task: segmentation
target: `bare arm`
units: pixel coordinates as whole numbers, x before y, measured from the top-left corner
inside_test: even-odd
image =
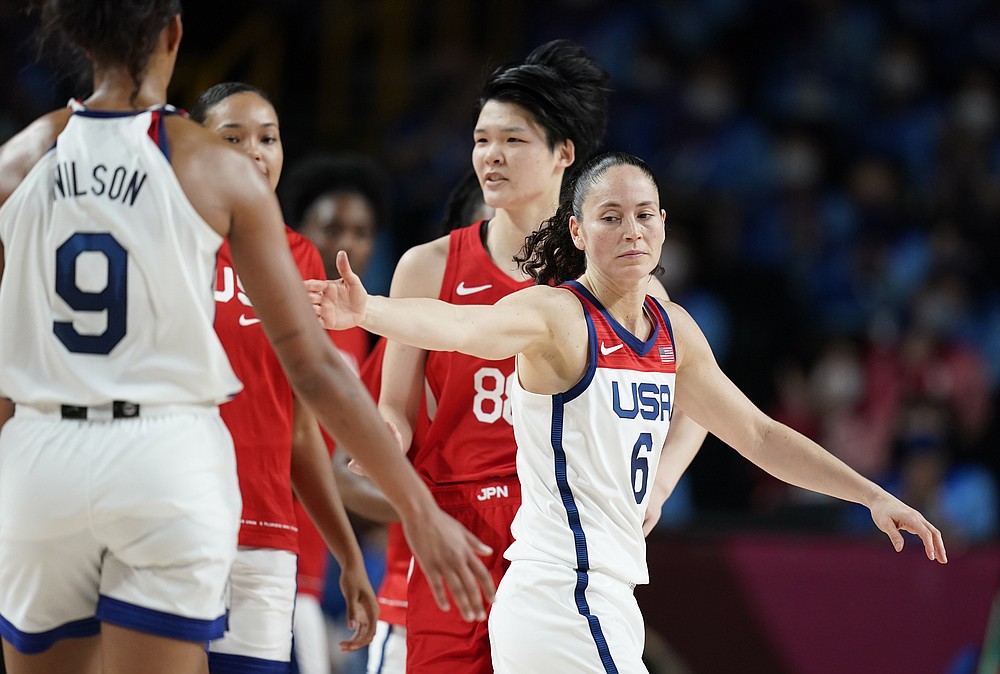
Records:
[[[663,505],[670,496],[682,476],[703,444],[707,431],[686,415],[676,411],[671,422],[664,444],[643,523],[643,533],[647,536],[658,523]]]
[[[763,414],[721,371],[701,330],[683,309],[671,303],[668,309],[677,343],[678,363],[678,381],[683,381],[683,395],[678,395],[677,404],[696,421],[757,465],[777,478],[794,485],[867,506],[876,524],[890,539],[897,551],[902,549],[903,539],[900,530],[910,531],[922,539],[927,557],[945,564],[947,560],[941,533],[920,514],[853,470],[837,458],[801,434]]]
[[[398,522],[400,518],[390,502],[371,480],[366,477],[357,475],[348,468],[350,457],[344,448],[339,448],[332,457],[332,463],[334,476],[345,507],[350,511],[367,519],[379,523]]]
[[[383,357],[382,376],[378,399],[378,407],[384,418],[395,426],[400,435],[400,446],[404,448],[411,446],[416,421],[423,395],[427,352],[417,347],[391,340],[386,343]],[[389,295],[394,298],[409,297],[437,298],[440,292],[447,261],[449,237],[444,237],[409,250],[401,258],[394,272]]]
[[[660,519],[662,507],[673,491],[682,476],[700,449],[708,432],[683,413],[675,410],[662,451],[657,471],[643,523],[643,533],[648,536]],[[655,279],[650,279],[648,294],[669,303],[669,296],[661,283]]]
[[[378,612],[377,600],[366,571],[361,550],[339,494],[326,445],[314,415],[295,398],[293,410],[293,429],[291,463],[291,483],[294,491],[322,536],[324,541],[342,569],[340,585],[347,607],[348,625],[354,628],[353,638],[339,643],[343,651],[354,651],[368,644],[374,635]]]
[[[493,305],[456,305],[430,298],[390,298],[368,295],[359,278],[350,267],[346,254],[342,250],[338,255],[338,268],[342,278],[331,282],[306,282],[314,303],[319,308],[321,320],[327,329],[344,329],[358,325],[376,334],[424,349],[436,351],[455,351],[490,360],[500,360],[535,349],[543,349],[553,345],[551,337],[561,317],[549,311],[554,305],[549,299],[556,293],[566,299],[569,294],[544,286],[530,287],[506,296]]]

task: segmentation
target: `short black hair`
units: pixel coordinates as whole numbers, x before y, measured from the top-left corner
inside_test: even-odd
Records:
[[[560,39],[548,42],[534,49],[523,62],[502,66],[494,71],[483,86],[476,111],[477,115],[488,101],[495,100],[517,104],[529,112],[546,131],[550,148],[567,139],[573,141],[576,154],[575,163],[578,167],[599,150],[606,134],[608,113],[609,75],[581,46],[569,40]]]

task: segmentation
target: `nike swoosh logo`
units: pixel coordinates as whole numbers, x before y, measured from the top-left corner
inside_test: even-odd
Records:
[[[624,347],[624,343],[620,343],[615,346],[609,348],[605,347],[603,340],[600,346],[601,353],[606,356]]]
[[[465,286],[464,281],[461,281],[456,288],[456,294],[463,296],[474,294],[488,289],[492,287],[492,284],[487,284],[479,286]]]
[[[239,324],[244,327],[260,323],[260,319],[256,318],[248,318],[242,313],[239,318]]]

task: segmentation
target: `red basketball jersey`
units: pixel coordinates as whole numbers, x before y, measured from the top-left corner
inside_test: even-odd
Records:
[[[215,328],[236,374],[244,385],[244,390],[231,401],[220,406],[221,415],[232,435],[236,451],[238,476],[243,500],[243,510],[239,545],[296,551],[298,533],[289,478],[292,429],[292,389],[235,273],[228,241],[220,249],[217,260],[216,309]],[[325,278],[325,271],[318,252],[310,241],[286,227],[286,231],[293,258],[304,278]]]
[[[411,452],[411,459],[419,474],[432,486],[473,482],[516,475],[515,450],[509,396],[514,369],[514,358],[498,361],[486,360],[454,352],[429,352],[425,369],[428,396],[426,404],[430,425],[418,448]],[[446,267],[439,298],[454,304],[491,304],[516,291],[532,285],[532,281],[517,281],[509,277],[494,264],[483,244],[481,236],[482,222],[451,231]]]

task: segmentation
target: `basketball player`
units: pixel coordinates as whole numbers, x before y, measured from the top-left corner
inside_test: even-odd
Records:
[[[385,573],[378,591],[379,615],[375,636],[368,650],[367,674],[404,674],[406,670],[406,644],[407,588],[412,556],[398,521],[388,521]],[[441,228],[445,235],[458,228],[480,223],[494,216],[494,210],[485,204],[476,173],[470,169],[453,189],[446,202]],[[382,338],[364,366],[362,377],[374,397],[378,399],[380,390],[385,342]],[[409,453],[420,454],[417,444],[426,431],[428,420],[425,408],[421,404]]]
[[[511,392],[522,503],[513,525],[514,544],[504,554],[513,563],[501,581],[489,624],[495,672],[514,673],[555,671],[580,673],[643,672],[643,622],[633,595],[634,585],[648,582],[642,522],[663,445],[675,408],[728,443],[760,467],[791,484],[866,505],[897,551],[903,548],[901,529],[919,535],[929,559],[947,563],[942,535],[922,515],[854,471],[807,438],[761,413],[721,371],[701,330],[681,307],[646,294],[651,273],[657,270],[666,213],[660,209],[658,188],[651,170],[635,156],[611,152],[587,162],[552,218],[528,239],[519,260],[539,284],[504,297],[494,305],[454,305],[429,299],[368,297],[344,254],[340,258],[342,281],[308,283],[325,326],[334,327],[360,325],[376,333],[428,349],[466,352],[488,360],[517,356]]]
[[[439,509],[399,449],[360,383],[348,371],[302,295],[300,275],[290,256],[274,192],[247,156],[164,104],[183,32],[178,0],[48,0],[35,2],[45,37],[58,38],[90,62],[94,92],[83,101],[41,117],[0,148],[0,394],[15,411],[0,433],[0,626],[6,669],[14,673],[193,673],[207,670],[205,643],[222,635],[225,586],[235,553],[241,505],[231,439],[216,407],[241,388],[212,327],[215,257],[227,236],[247,294],[296,392],[324,424],[348,447],[399,511],[415,555],[433,580],[442,609],[449,606],[445,588],[467,619],[484,618],[483,599],[492,600],[492,581],[476,554],[490,551]]]
[[[473,137],[472,163],[486,204],[495,209],[495,216],[409,250],[399,261],[391,286],[391,296],[436,298],[460,304],[489,304],[533,283],[512,260],[525,240],[556,208],[565,173],[599,149],[606,130],[608,76],[580,46],[563,39],[538,46],[523,62],[498,68],[483,85]],[[390,341],[386,349],[379,409],[400,431],[404,445],[409,447],[426,385],[429,428],[408,456],[431,488],[438,503],[492,547],[495,553],[486,561],[497,583],[509,564],[501,554],[511,543],[510,525],[520,503],[509,394],[514,366],[513,357],[499,362],[457,353],[431,353]],[[407,586],[407,673],[492,672],[487,626],[464,623],[457,614],[441,615],[435,610],[426,581],[420,569],[414,569]],[[691,423],[699,445],[705,432]],[[650,286],[665,294],[656,280]]]
[[[224,638],[210,642],[209,669],[214,674],[226,674],[248,671],[289,672],[292,664],[293,616],[303,609],[297,598],[302,559],[298,545],[302,524],[293,505],[293,488],[323,528],[322,536],[306,517],[306,523],[315,533],[324,556],[328,545],[343,569],[341,580],[350,623],[357,627],[353,636],[339,645],[350,652],[369,644],[375,629],[377,607],[360,548],[337,491],[325,443],[313,415],[294,394],[243,290],[227,243],[219,251],[217,266],[215,328],[244,391],[219,409],[234,441],[243,507],[237,556],[231,575],[228,623]],[[249,155],[274,190],[279,183],[284,159],[278,116],[268,97],[260,89],[238,81],[217,84],[202,93],[192,109],[191,118]],[[326,275],[318,251],[306,238],[286,227],[285,232],[294,261],[304,278]],[[325,638],[322,643],[325,659],[329,660]]]

